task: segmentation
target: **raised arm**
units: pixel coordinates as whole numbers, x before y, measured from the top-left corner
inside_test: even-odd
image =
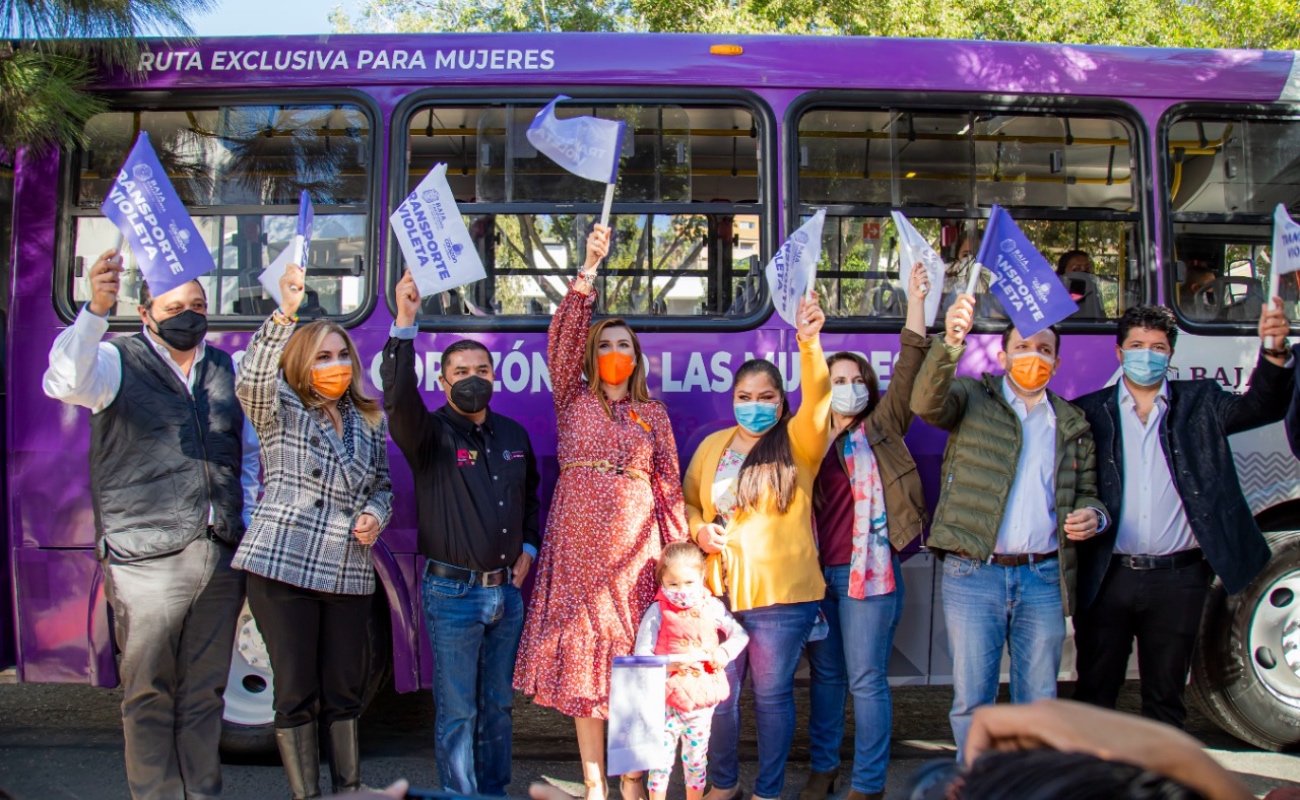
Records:
[[[799,323],[796,339],[800,350],[802,400],[790,423],[790,440],[795,458],[815,471],[824,457],[829,442],[831,385],[829,370],[820,343],[820,331],[826,318],[814,294],[814,299],[801,301],[797,316]]]
[[[949,431],[958,424],[965,412],[966,398],[965,386],[954,380],[956,368],[965,347],[964,340],[971,327],[975,302],[973,296],[962,294],[948,309],[945,322],[946,334],[932,340],[927,354],[915,379],[910,401],[911,411],[929,424]]]
[[[1251,377],[1247,391],[1239,395],[1223,392],[1217,393],[1216,403],[1222,427],[1228,435],[1258,427],[1287,418],[1295,383],[1294,364],[1287,356],[1262,350]],[[1260,336],[1266,348],[1270,338],[1285,347],[1285,338],[1289,333],[1289,323],[1281,309],[1281,300],[1275,297],[1273,308],[1265,307],[1259,325]]]
[[[418,330],[415,319],[420,303],[419,292],[408,269],[396,288],[397,316],[384,349],[380,370],[383,392],[384,411],[387,416],[391,435],[412,469],[420,469],[429,451],[427,445],[434,440],[434,425],[421,393],[415,363],[417,358],[414,345]]]
[[[122,268],[116,250],[105,251],[91,268],[90,279],[92,298],[83,308],[72,325],[58,335],[49,354],[48,367],[43,377],[43,390],[46,395],[69,404],[83,406],[97,413],[114,400],[121,386],[121,357],[116,348],[102,341],[108,329],[107,316],[116,304]]]
[[[588,276],[608,251],[609,228],[597,224],[588,238],[586,263],[582,272],[573,282],[553,317],[548,330],[548,362],[557,414],[569,405],[586,388],[582,374],[586,343],[595,299],[595,291]],[[597,376],[588,376],[592,381]]]
[[[236,381],[236,394],[247,416],[260,436],[273,424],[278,414],[280,361],[283,350],[296,327],[296,314],[304,295],[304,272],[299,266],[289,264],[280,280],[282,303],[254,335],[246,349]]]

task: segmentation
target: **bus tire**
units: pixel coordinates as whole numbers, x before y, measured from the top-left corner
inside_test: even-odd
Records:
[[[1228,733],[1256,747],[1272,751],[1290,750],[1300,745],[1300,530],[1268,531],[1264,534],[1274,554],[1266,567],[1244,592],[1231,598],[1217,580],[1209,594],[1192,663],[1190,695],[1193,702]]]
[[[240,615],[225,696],[226,703],[220,745],[223,757],[238,759],[275,757],[277,750],[273,721],[272,692],[273,675],[255,619],[246,603]],[[377,593],[365,639],[368,681],[363,694],[363,710],[367,708],[391,675],[391,640],[388,608]]]

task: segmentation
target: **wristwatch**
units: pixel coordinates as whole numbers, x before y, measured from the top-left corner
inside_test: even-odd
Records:
[[[1282,340],[1282,347],[1274,348],[1268,348],[1261,345],[1261,351],[1265,356],[1269,357],[1287,359],[1290,355],[1291,351],[1291,347],[1288,341]]]

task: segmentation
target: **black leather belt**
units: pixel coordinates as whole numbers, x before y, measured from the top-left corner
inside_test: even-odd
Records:
[[[1167,555],[1139,555],[1117,554],[1115,556],[1121,566],[1136,570],[1177,569],[1196,565],[1204,560],[1203,550],[1198,548]]]
[[[454,566],[431,560],[427,560],[426,565],[426,573],[436,577],[489,588],[503,585],[509,578],[509,570],[505,568],[484,572],[475,571]]]

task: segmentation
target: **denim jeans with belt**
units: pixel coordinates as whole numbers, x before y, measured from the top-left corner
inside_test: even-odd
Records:
[[[942,584],[943,608],[953,660],[954,702],[949,717],[960,760],[975,708],[995,703],[1000,680],[1000,665],[1005,646],[1010,648],[1010,695],[1015,705],[1055,697],[1066,628],[1063,610],[1058,559],[1054,558],[1032,564],[1010,567],[994,565],[949,554],[944,558]]]
[[[849,565],[824,567],[827,593],[820,606],[831,630],[824,640],[809,643],[807,650],[810,667],[810,740],[811,770],[818,772],[831,772],[840,769],[840,750],[844,733],[846,695],[852,693],[855,724],[852,788],[867,795],[884,791],[892,725],[892,702],[888,678],[888,664],[904,604],[904,587],[897,554],[892,561],[896,587],[892,593],[855,600],[849,596]]]
[[[504,796],[511,780],[513,687],[511,682],[524,621],[523,603],[519,590],[507,579],[504,584],[491,588],[425,574],[422,587],[422,602],[434,660],[435,752],[443,790],[465,795]]]
[[[714,786],[724,789],[735,787],[739,781],[738,745],[740,725],[739,692],[746,674],[751,678],[754,692],[759,768],[752,794],[762,798],[779,798],[784,784],[786,760],[792,743],[796,716],[793,689],[794,675],[800,656],[817,616],[818,601],[780,604],[734,613],[736,619],[749,635],[748,646],[726,669],[731,691],[729,697],[715,708],[709,755],[709,775]]]

